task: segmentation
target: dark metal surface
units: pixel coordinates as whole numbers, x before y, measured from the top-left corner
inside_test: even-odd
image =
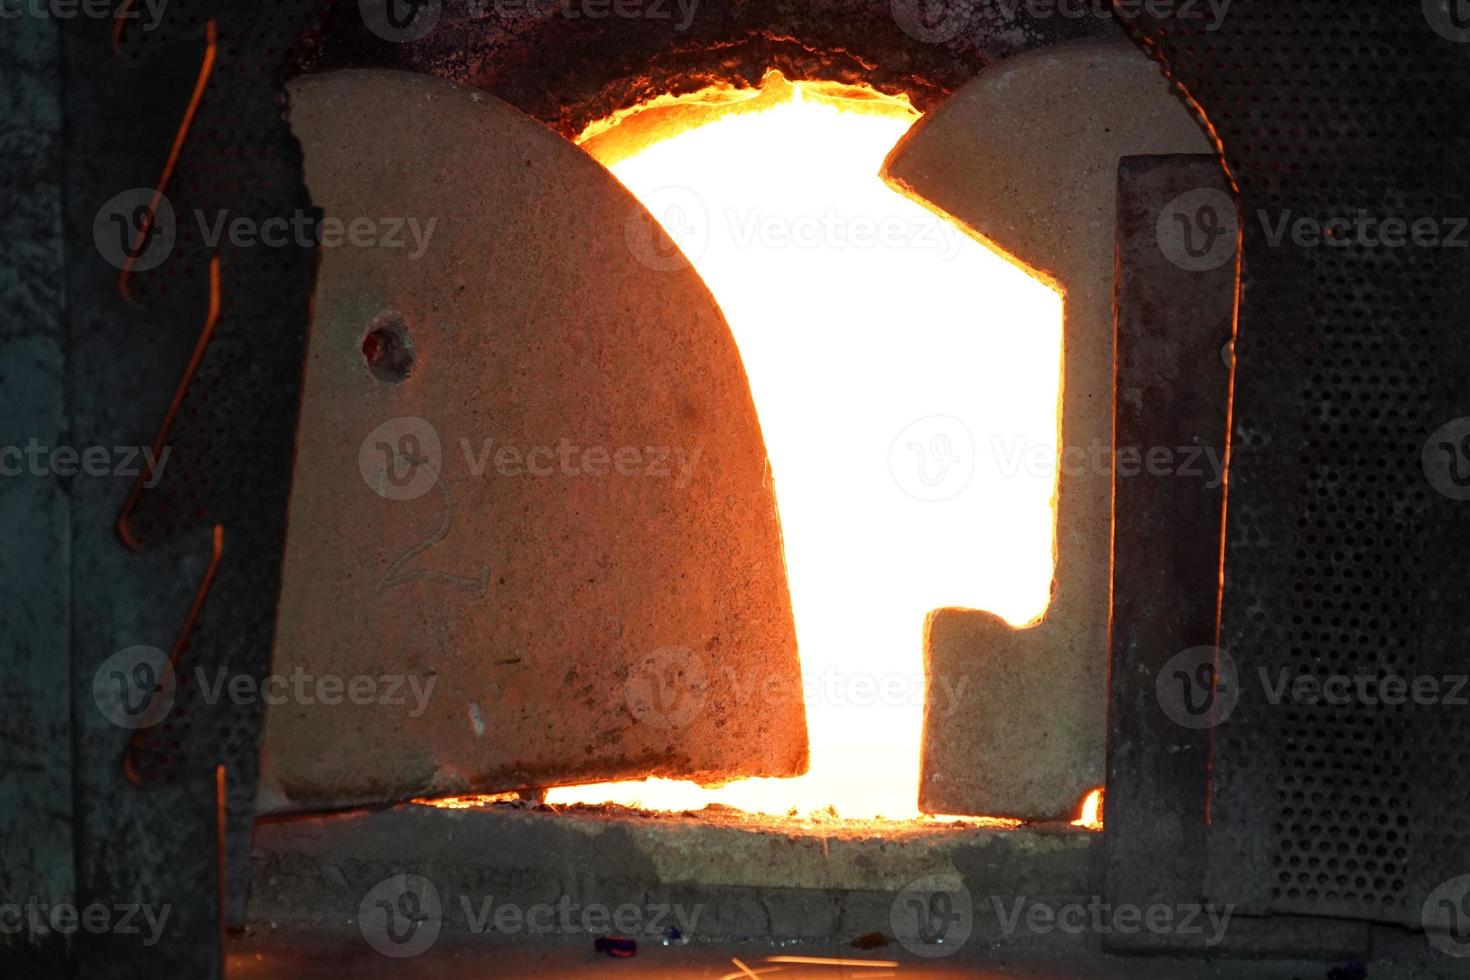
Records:
[[[68,528],[70,516],[64,480],[34,472],[19,453],[31,445],[54,447],[65,442],[64,309],[60,277],[62,192],[59,167],[61,148],[60,37],[55,21],[30,17],[0,29],[0,90],[7,92],[7,112],[0,120],[0,145],[5,146],[7,163],[0,175],[0,236],[7,254],[0,266],[0,302],[8,314],[0,324],[0,582],[0,852],[0,906],[36,900],[51,903],[74,901],[70,701],[71,663],[65,654],[70,613]],[[53,930],[39,933],[23,922],[19,932],[0,931],[0,960],[37,975],[61,961],[67,939]]]
[[[177,632],[167,637],[175,655],[175,701],[167,721],[138,732],[129,761],[140,784],[212,777],[216,764],[227,765],[227,913],[232,924],[243,924],[264,704],[260,700],[209,696],[206,684],[246,676],[257,691],[270,666],[309,307],[316,266],[313,248],[294,241],[284,247],[207,244],[201,235],[181,243],[167,263],[207,282],[211,260],[218,260],[218,317],[197,364],[166,380],[169,387],[185,384],[176,415],[156,419],[172,457],[156,488],[143,491],[124,520],[127,536],[141,548],[182,538],[202,543],[209,563],[196,589],[197,611],[181,608]],[[181,221],[202,228],[196,214],[262,221],[276,215],[314,214],[305,189],[300,150],[283,117],[282,92],[267,80],[294,47],[314,0],[262,7],[220,3],[213,12],[220,39],[218,58],[168,195]],[[199,308],[181,329],[197,340],[209,314]]]
[[[1470,38],[1448,4],[1237,1],[1214,33],[1199,22],[1139,20],[1141,37],[1209,121],[1240,190],[1245,272],[1239,312],[1220,642],[1240,673],[1239,703],[1215,729],[1207,895],[1245,911],[1314,913],[1417,925],[1426,898],[1439,882],[1466,872],[1470,714],[1448,703],[1308,703],[1271,693],[1276,684],[1304,679],[1463,676],[1470,625],[1460,600],[1470,568],[1470,508],[1427,480],[1422,458],[1433,433],[1470,412],[1470,347],[1463,338],[1470,302],[1466,247],[1400,244],[1342,229],[1330,243],[1275,236],[1282,220],[1344,218],[1432,220],[1445,235],[1470,208],[1463,167],[1470,145],[1470,117],[1462,109],[1470,81]],[[1433,446],[1443,476],[1465,463],[1463,443],[1448,438]]]
[[[1232,202],[1218,159],[1210,156],[1139,156],[1119,162],[1114,411],[1113,596],[1110,638],[1110,690],[1105,827],[1105,892],[1110,903],[1199,902],[1203,877],[1209,734],[1204,727],[1186,727],[1165,711],[1158,694],[1159,675],[1178,654],[1214,643],[1223,490],[1211,468],[1211,458],[1223,460],[1230,369],[1224,358],[1232,335],[1235,282],[1234,249],[1214,269],[1181,269],[1161,248],[1159,229],[1170,208],[1191,218],[1177,203],[1182,195],[1206,191],[1227,206]],[[1172,454],[1187,445],[1200,453],[1193,477],[1140,467],[1125,475],[1122,453],[1144,456],[1156,446]],[[1107,936],[1108,948],[1179,948],[1191,938],[1140,931]]]
[[[136,553],[119,538],[118,521],[135,481],[128,473],[72,481],[72,712],[75,730],[76,855],[78,902],[146,907],[165,919],[154,941],[118,931],[82,936],[73,945],[78,972],[88,977],[211,976],[220,972],[220,838],[216,770],[222,762],[229,770],[231,858],[242,870],[248,858],[260,706],[205,711],[185,687],[156,733],[174,741],[168,766],[146,752],[134,753],[131,782],[123,765],[138,728],[109,716],[94,692],[94,678],[110,683],[109,658],[133,646],[178,650],[185,664],[203,663],[258,677],[267,667],[313,258],[305,249],[208,247],[195,214],[260,217],[306,207],[299,167],[271,79],[301,28],[306,3],[260,5],[191,3],[166,5],[166,18],[152,30],[129,24],[115,47],[111,19],[77,18],[62,21],[69,140],[64,157],[69,438],[79,447],[152,447],[183,377],[195,375],[161,444],[171,452],[154,491],[145,490],[130,528]],[[179,234],[173,250],[158,268],[134,272],[126,300],[120,289],[117,252],[93,234],[99,217],[105,229],[115,194],[156,187],[197,90],[200,101],[166,190]],[[211,303],[209,265],[213,253],[221,263],[220,315],[197,370],[190,367]],[[225,547],[211,588],[204,590],[216,526],[224,527]],[[246,876],[231,875],[231,903],[241,915]],[[199,594],[205,597],[197,619],[190,610]],[[210,63],[209,28],[219,39]]]
[[[139,935],[104,934],[80,936],[73,951],[78,975],[113,978],[159,975],[218,975],[216,891],[199,887],[210,872],[215,853],[194,846],[205,799],[188,791],[142,794],[125,780],[121,763],[132,731],[100,710],[92,682],[115,652],[140,644],[165,647],[179,624],[197,573],[185,548],[131,556],[116,536],[115,521],[133,479],[118,474],[72,482],[71,685],[74,732],[77,891],[79,904],[129,903],[170,912],[158,943],[145,947]],[[140,446],[149,445],[169,398],[170,378],[181,374],[196,332],[203,291],[185,277],[172,284],[166,296],[143,310],[127,305],[118,291],[118,269],[104,258],[92,235],[97,213],[120,190],[149,187],[157,178],[200,64],[202,43],[175,44],[135,67],[112,53],[110,23],[79,19],[64,23],[65,105],[70,136],[64,153],[67,321],[66,377],[70,439],[79,446]]]
[[[1226,437],[1236,273],[1232,195],[1218,158],[1211,156],[1137,156],[1122,160],[1118,177],[1113,588],[1103,897],[1110,906],[1197,905],[1203,902],[1211,700],[1207,689],[1192,690],[1189,700],[1177,699],[1179,683],[1193,688],[1196,669],[1213,664],[1223,495],[1221,479]],[[1252,919],[1236,915],[1217,946],[1208,932],[1138,930],[1108,932],[1103,947],[1115,952],[1174,951],[1361,956],[1370,948],[1367,924],[1288,916]],[[1211,255],[1197,236],[1198,264],[1177,251],[1179,222],[1209,224],[1217,217],[1232,239]],[[1178,465],[1149,465],[1151,457]]]

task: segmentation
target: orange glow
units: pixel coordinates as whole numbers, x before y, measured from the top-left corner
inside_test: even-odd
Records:
[[[1071,825],[1094,831],[1101,830],[1103,826],[1103,789],[1099,787],[1088,792],[1082,802],[1078,818],[1072,821]]]
[[[548,804],[613,802],[650,809],[698,809],[712,802],[773,815],[819,811],[845,818],[917,818],[919,746],[926,695],[932,711],[954,711],[965,691],[925,688],[922,643],[925,616],[945,606],[992,610],[1017,626],[1038,620],[1048,605],[1052,576],[1062,305],[1060,294],[1008,257],[888,185],[878,175],[884,159],[919,116],[907,100],[851,87],[791,82],[772,71],[759,91],[713,90],[592,125],[580,142],[643,202],[689,257],[724,312],[744,361],[769,454],[779,507],[806,697],[812,768],[798,779],[742,779],[717,788],[654,780],[551,789]]]
[[[476,809],[499,803],[512,803],[520,800],[520,795],[515,792],[489,794],[477,794],[462,796],[423,798],[413,800],[414,803],[430,805],[443,809]]]
[[[897,961],[891,960],[866,960],[862,959],[783,955],[767,957],[767,962],[774,963],[829,966],[834,967],[849,967],[872,968],[897,967],[901,964]]]

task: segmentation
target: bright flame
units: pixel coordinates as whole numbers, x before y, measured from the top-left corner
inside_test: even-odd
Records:
[[[1072,821],[1070,825],[1094,831],[1103,829],[1103,815],[1102,810],[1104,790],[1099,787],[1088,792],[1083,799],[1077,819]]]
[[[1062,306],[1060,295],[1013,261],[884,183],[877,175],[885,157],[919,116],[906,100],[862,89],[789,82],[773,71],[759,90],[708,94],[590,128],[582,142],[654,213],[689,256],[726,316],[748,374],[774,475],[807,702],[812,769],[796,779],[745,779],[712,790],[677,781],[655,780],[552,789],[548,803],[615,802],[655,809],[697,809],[711,802],[777,815],[827,809],[849,818],[916,817],[924,691],[922,641],[925,615],[943,606],[989,609],[1019,626],[1042,616],[1051,587]],[[951,711],[964,691],[931,691],[931,711]]]

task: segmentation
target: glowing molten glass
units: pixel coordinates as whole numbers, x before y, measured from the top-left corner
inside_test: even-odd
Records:
[[[547,802],[617,802],[657,809],[698,808],[711,802],[772,814],[832,809],[843,818],[915,817],[925,691],[922,647],[925,616],[943,605],[991,610],[1017,625],[1038,619],[1048,604],[1052,574],[1062,303],[1058,292],[957,226],[890,188],[878,176],[884,158],[919,116],[906,100],[857,89],[789,82],[772,72],[759,91],[714,91],[595,125],[582,141],[638,197],[687,253],[729,321],[749,377],[775,480],[807,702],[812,768],[799,779],[744,779],[713,790],[665,779],[553,789]],[[951,711],[965,691],[928,691],[929,711]]]

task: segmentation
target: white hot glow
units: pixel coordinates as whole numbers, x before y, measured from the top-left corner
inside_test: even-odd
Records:
[[[662,809],[698,808],[712,801],[774,815],[827,809],[850,818],[917,817],[919,750],[925,691],[922,649],[925,615],[944,606],[987,609],[1018,625],[1038,619],[1047,607],[1053,570],[1053,526],[1062,308],[1058,292],[953,224],[888,186],[878,176],[884,158],[919,116],[904,100],[869,98],[858,103],[771,75],[763,87],[759,111],[744,105],[658,136],[610,168],[683,246],[727,318],[745,365],[769,452],[781,518],[807,702],[812,770],[798,779],[744,779],[714,790],[663,780],[554,789],[548,802],[616,802]],[[928,691],[932,711],[949,711],[966,691]]]

